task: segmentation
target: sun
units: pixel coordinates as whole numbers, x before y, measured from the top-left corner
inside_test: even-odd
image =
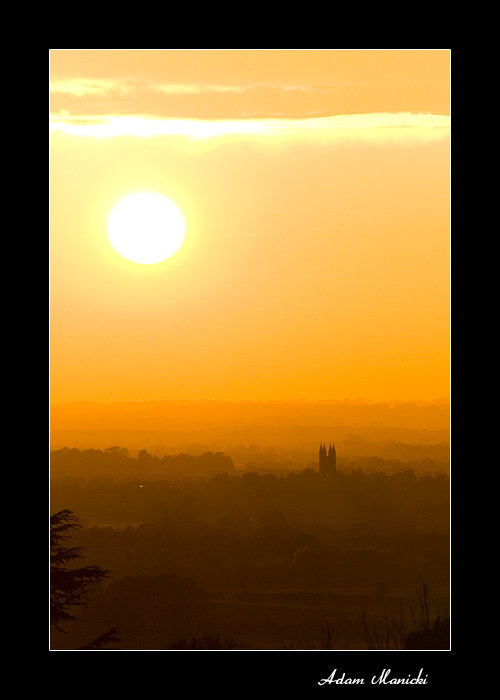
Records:
[[[107,229],[109,241],[116,252],[125,258],[139,264],[153,264],[158,263],[173,255],[181,246],[184,236],[185,226],[183,217],[177,206],[162,195],[151,193],[137,193],[129,196],[120,201],[113,209],[109,217]]]

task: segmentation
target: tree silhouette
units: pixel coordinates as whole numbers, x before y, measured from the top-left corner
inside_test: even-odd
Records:
[[[88,598],[89,589],[93,583],[99,582],[109,576],[111,572],[94,565],[77,568],[69,568],[69,564],[84,558],[82,547],[68,547],[64,546],[65,541],[72,536],[67,532],[81,527],[76,516],[69,510],[63,510],[51,516],[50,521],[50,624],[60,632],[68,633],[62,626],[65,623],[73,622],[77,619],[73,612],[73,607],[85,605]],[[106,643],[118,641],[116,637],[117,628],[112,628],[81,649],[101,649]]]

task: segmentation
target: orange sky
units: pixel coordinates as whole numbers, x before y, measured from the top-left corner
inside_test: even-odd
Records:
[[[51,402],[169,399],[284,400],[297,398],[432,399],[449,394],[449,268],[450,50],[291,50],[180,50],[176,51],[52,50],[50,54],[51,94],[50,218],[51,222]],[[138,190],[164,194],[181,208],[186,224],[185,241],[177,253],[158,265],[139,265],[121,258],[109,245],[106,230],[108,214],[121,198]]]

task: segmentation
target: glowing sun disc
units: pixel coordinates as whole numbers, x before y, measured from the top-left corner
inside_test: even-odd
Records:
[[[109,241],[116,252],[125,258],[139,264],[154,264],[160,262],[173,255],[181,246],[184,236],[185,223],[181,213],[175,204],[161,195],[150,193],[136,193],[125,198],[116,205],[109,216],[107,229]]]

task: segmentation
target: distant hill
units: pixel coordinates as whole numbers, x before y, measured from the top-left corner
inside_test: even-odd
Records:
[[[199,453],[206,449],[227,451],[228,446],[242,445],[278,448],[283,451],[304,451],[309,455],[315,455],[318,443],[347,441],[348,453],[358,455],[402,456],[404,449],[401,445],[446,445],[449,441],[450,407],[445,398],[430,402],[402,402],[368,403],[361,400],[308,402],[304,400],[289,402],[163,401],[102,403],[80,402],[56,404],[51,407],[51,449],[70,447],[103,449],[117,444],[132,451],[144,448],[163,453],[184,451],[187,446],[200,445]],[[377,449],[386,443],[383,454]],[[373,443],[380,443],[375,451]]]

